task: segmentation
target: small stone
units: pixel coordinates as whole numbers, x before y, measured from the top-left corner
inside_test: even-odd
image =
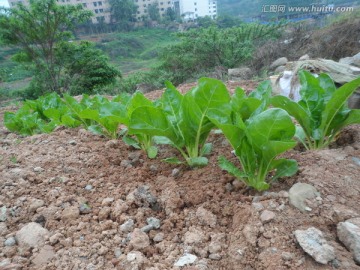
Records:
[[[225,186],[225,188],[228,192],[232,192],[234,189],[233,185],[231,183],[227,183]]]
[[[156,172],[158,171],[158,166],[153,164],[151,165],[150,165],[149,169],[151,170],[149,171]]]
[[[44,244],[45,240],[48,236],[49,232],[39,224],[34,222],[32,222],[27,224],[18,231],[16,233],[16,240],[19,246],[22,247],[38,247]]]
[[[122,160],[120,164],[120,166],[127,168],[129,168],[133,167],[130,160]]]
[[[140,230],[141,229],[135,229],[131,235],[131,238],[129,244],[134,250],[141,250],[149,246],[150,245],[150,241],[148,235]]]
[[[99,250],[98,249],[97,254],[101,255],[101,256],[105,255],[108,251],[108,248],[104,246],[101,246]]]
[[[309,207],[305,207],[304,210],[308,212],[311,212],[312,210],[313,209]]]
[[[162,242],[164,238],[164,233],[158,233],[154,236],[153,241],[156,242]]]
[[[150,225],[155,229],[159,229],[161,225],[161,221],[159,219],[152,217],[148,218],[147,217],[147,221],[148,225]]]
[[[105,198],[104,200],[103,198],[102,205],[103,206],[109,206],[114,202],[114,198]]]
[[[270,69],[274,69],[280,66],[287,65],[285,64],[289,61],[288,60],[286,57],[282,57],[277,59],[270,65]]]
[[[267,223],[274,219],[275,217],[275,213],[271,211],[267,210],[264,210],[260,216],[260,221],[261,219],[262,223]]]
[[[44,168],[39,167],[35,167],[35,168],[33,169],[35,173],[36,172],[40,173],[46,170],[42,169]]]
[[[181,171],[179,170],[181,169],[175,168],[172,170],[171,176],[175,178],[179,176]]]
[[[86,203],[81,203],[79,207],[80,214],[89,214],[91,211],[91,207]]]
[[[264,209],[264,207],[262,203],[260,202],[254,202],[253,204],[252,202],[252,206],[256,211],[260,211]]]
[[[78,218],[80,214],[80,211],[78,207],[76,206],[72,206],[65,208],[62,212],[62,219],[65,220],[74,220]]]
[[[347,249],[351,251],[355,262],[360,265],[360,218],[353,218],[355,219],[351,219],[344,222],[340,222],[337,226],[337,234],[340,241],[345,245]]]
[[[143,227],[142,226],[141,231],[142,231],[146,233],[147,233],[154,229],[155,228],[151,225],[147,225]]]
[[[140,265],[144,263],[145,262],[145,258],[143,254],[141,252],[137,251],[131,251],[133,252],[129,252],[126,257],[127,261],[132,263],[136,265]],[[135,268],[138,269],[138,267]]]
[[[186,265],[190,265],[194,263],[197,259],[197,256],[196,256],[192,254],[186,254],[184,255],[177,260],[174,265],[176,267],[182,267]]]
[[[299,58],[299,61],[309,60],[310,58],[311,57],[307,54],[304,55]]]
[[[110,140],[106,142],[105,147],[105,148],[109,149],[113,149],[117,148],[117,147],[119,144],[118,140]]]
[[[53,235],[49,238],[49,241],[52,246],[53,245],[57,244],[58,243],[60,239],[64,237],[61,233],[57,233]]]
[[[122,252],[120,248],[115,248],[114,252],[114,256],[117,258],[119,258],[122,254]]]
[[[85,190],[89,191],[93,189],[93,186],[89,184],[85,186]]]
[[[306,230],[296,230],[294,234],[296,238],[303,250],[311,256],[318,262],[322,264],[326,264],[336,258],[334,248],[328,244],[326,240],[325,240],[321,231],[313,227]]]
[[[12,246],[16,245],[16,239],[13,237],[9,237],[11,238],[6,239],[5,243],[4,241],[5,246]]]
[[[289,193],[286,191],[283,190],[278,193],[279,195],[279,197],[284,198],[288,198],[289,197]]]
[[[281,256],[284,261],[292,261],[294,257],[294,255],[292,253],[288,252],[282,252]]]
[[[30,204],[29,209],[30,212],[34,212],[39,208],[45,205],[45,202],[44,201],[39,199],[36,199]]]
[[[222,256],[221,255],[217,253],[214,253],[209,255],[209,259],[214,260],[221,260]]]
[[[296,183],[290,188],[289,193],[289,198],[290,204],[299,209],[299,210],[303,212],[308,211],[308,210],[304,209],[308,206],[305,204],[305,200],[310,199],[314,199],[319,196],[320,196],[319,192],[311,185],[304,183]]]
[[[0,236],[2,236],[6,234],[8,230],[6,223],[2,222],[0,222]]]
[[[7,210],[6,206],[2,206],[0,209],[0,222],[5,222],[7,219]]]
[[[78,144],[77,143],[75,140],[71,140],[67,143],[74,146]]]
[[[134,226],[134,222],[133,219],[130,219],[126,221],[126,222],[121,225],[120,226],[120,231],[124,232],[125,233],[132,231]]]

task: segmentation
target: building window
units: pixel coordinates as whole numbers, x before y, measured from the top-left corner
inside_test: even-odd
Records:
[[[83,7],[85,7],[86,9],[87,5],[86,3],[82,3]]]
[[[96,8],[97,5],[97,2],[93,2],[93,4]]]
[[[102,6],[102,2],[100,1],[98,1],[98,5],[101,6]]]

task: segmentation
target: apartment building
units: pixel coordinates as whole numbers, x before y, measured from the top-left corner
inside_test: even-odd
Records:
[[[136,17],[136,19],[140,21],[144,18],[148,17],[148,7],[151,5],[156,4],[159,10],[160,16],[164,16],[168,8],[174,9],[186,21],[195,19],[199,17],[209,16],[216,19],[217,11],[217,0],[133,0],[138,7]],[[93,12],[92,22],[97,23],[101,22],[110,23],[110,6],[107,0],[57,0],[58,3],[63,5],[70,4],[76,5],[77,4],[82,4],[84,8]],[[8,0],[10,7],[12,7],[19,3],[28,4],[29,0]]]
[[[168,8],[173,8],[173,0],[134,0],[134,1],[138,8],[137,10],[136,19],[139,21],[143,19],[141,18],[148,17],[148,6],[156,4],[159,11],[161,17],[164,16]]]
[[[82,4],[84,8],[93,12],[94,16],[92,17],[92,21],[93,23],[97,23],[101,22],[110,23],[110,8],[109,3],[105,0],[57,0],[57,2],[61,5],[71,4],[72,5]],[[10,8],[11,7],[18,5],[16,4],[22,3],[22,4],[26,5],[30,2],[27,0],[8,0]]]
[[[215,0],[174,0],[174,7],[177,13],[186,21],[190,20],[194,20],[199,17],[202,17],[209,16],[214,19],[216,18],[217,14],[217,1]]]

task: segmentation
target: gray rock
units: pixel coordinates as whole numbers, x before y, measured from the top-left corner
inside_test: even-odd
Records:
[[[164,238],[164,233],[158,233],[154,236],[153,241],[156,242],[162,242]]]
[[[108,197],[108,198],[103,199],[102,204],[102,206],[112,206],[110,205],[114,202],[114,198],[112,198]]]
[[[180,177],[181,170],[177,168],[174,168],[172,171],[171,175],[172,177],[177,178],[179,175]]]
[[[197,259],[197,256],[196,256],[192,254],[186,254],[184,255],[177,260],[174,265],[176,267],[182,267],[186,265],[190,265],[194,263]]]
[[[264,209],[264,207],[262,203],[260,202],[254,202],[253,201],[252,206],[256,211],[260,211]]]
[[[16,245],[16,239],[13,237],[9,237],[9,238],[5,240],[4,244],[6,245],[4,246],[12,246]]]
[[[74,146],[78,144],[77,143],[75,140],[71,140],[67,143]]]
[[[221,260],[222,256],[221,255],[217,253],[214,253],[209,255],[209,259],[214,260]]]
[[[309,60],[310,58],[311,57],[307,54],[304,55],[299,58],[299,61]]]
[[[289,193],[289,198],[290,204],[299,209],[300,211],[305,212],[307,207],[305,203],[306,198],[307,199],[314,199],[319,196],[320,196],[319,192],[311,185],[304,183],[296,183],[290,188]]]
[[[139,206],[145,207],[149,207],[156,211],[159,210],[159,206],[157,200],[157,199],[150,191],[148,186],[141,186],[137,188],[132,195],[133,195],[134,202]]]
[[[0,222],[5,222],[7,219],[7,210],[6,206],[2,206],[0,209]]]
[[[129,253],[128,253],[126,258],[128,262],[130,262],[134,264],[139,265],[143,264],[145,262],[145,258],[143,254],[141,252],[137,251],[133,251]],[[136,269],[138,269],[137,267]]]
[[[89,184],[85,186],[85,190],[89,191],[93,189],[93,186]]]
[[[47,238],[48,238],[49,234],[48,230],[44,228],[39,224],[34,222],[32,222],[27,224],[22,228],[18,231],[16,233],[16,240],[19,246],[22,247],[38,247],[42,246]]]
[[[287,64],[288,60],[286,57],[282,57],[280,58],[279,58],[273,62],[270,66],[270,69],[274,69],[280,66],[283,66]]]
[[[114,256],[117,258],[119,258],[122,254],[122,252],[120,248],[115,248],[114,252]]]
[[[42,200],[38,199],[34,199],[31,204],[30,203],[29,210],[30,212],[34,212],[39,208],[45,205],[45,202]]]
[[[121,225],[120,226],[120,231],[127,233],[128,232],[132,231],[134,226],[134,220],[132,219],[127,220],[126,222]]]
[[[281,256],[284,261],[292,261],[294,258],[294,254],[293,254],[289,252],[282,252]]]
[[[35,167],[35,168],[33,169],[35,173],[36,172],[40,173],[46,170],[42,169],[44,168],[39,167]]]
[[[159,219],[152,217],[148,218],[147,217],[147,221],[148,225],[150,225],[155,229],[159,229],[161,225],[161,221]]]
[[[296,230],[294,234],[296,238],[303,250],[316,260],[318,262],[322,264],[326,264],[336,258],[334,248],[328,244],[326,240],[325,240],[321,231],[313,227],[306,230]]]
[[[353,218],[355,219],[351,219],[344,222],[340,222],[337,226],[337,234],[339,239],[346,247],[346,248],[352,252],[353,256],[355,262],[360,265],[360,218]]]
[[[80,214],[87,214],[91,212],[91,208],[88,204],[84,203],[81,203],[79,207]]]
[[[278,74],[284,72],[286,69],[286,67],[282,65],[280,66],[278,66],[274,71],[274,73]]]
[[[240,68],[228,69],[228,72],[229,80],[239,81],[244,80],[248,80],[252,78],[253,73],[251,69],[247,67],[244,67]]]
[[[276,215],[275,214],[274,212],[268,210],[264,210],[260,216],[260,219],[262,223],[267,223],[274,219]]]
[[[141,231],[142,231],[146,233],[154,229],[155,228],[151,225],[147,225],[143,227],[142,226]]]

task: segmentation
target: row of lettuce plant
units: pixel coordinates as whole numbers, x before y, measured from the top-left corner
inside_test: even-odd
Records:
[[[44,96],[35,101],[28,101],[15,113],[9,112],[5,113],[5,125],[9,130],[26,135],[44,132],[51,132],[56,126],[77,127],[81,125],[96,134],[103,135],[115,140],[121,136],[124,142],[145,151],[150,159],[157,156],[156,144],[167,144],[178,150],[183,159],[174,157],[166,158],[165,161],[178,164],[186,163],[191,167],[207,166],[208,162],[207,156],[211,151],[212,145],[206,141],[212,129],[219,128],[229,142],[240,162],[241,169],[223,157],[219,157],[219,166],[249,186],[259,190],[267,190],[272,182],[281,177],[294,175],[299,168],[295,160],[281,158],[280,155],[292,148],[299,142],[303,143],[307,149],[317,149],[325,147],[331,143],[344,126],[360,122],[360,110],[350,110],[345,102],[360,85],[360,78],[348,83],[337,89],[329,76],[323,73],[317,78],[305,71],[300,71],[299,75],[301,84],[300,94],[302,99],[297,103],[284,96],[271,96],[272,91],[270,82],[262,82],[258,88],[248,95],[239,87],[231,97],[223,82],[213,79],[201,78],[197,86],[183,95],[170,83],[166,84],[167,88],[159,100],[151,101],[139,92],[132,95],[121,95],[109,100],[101,96],[90,97],[85,95],[80,102],[67,94],[62,98],[55,94]]]

